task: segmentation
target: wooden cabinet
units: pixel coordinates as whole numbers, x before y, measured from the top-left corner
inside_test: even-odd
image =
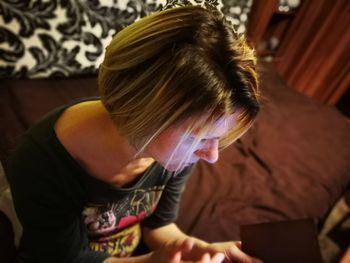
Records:
[[[260,57],[270,58],[275,68],[290,86],[307,95],[329,105],[336,105],[349,87],[350,77],[350,0],[304,0],[297,9],[291,12],[278,12],[278,0],[254,0],[248,25],[247,37],[254,43]],[[275,37],[279,40],[271,44],[271,39]]]

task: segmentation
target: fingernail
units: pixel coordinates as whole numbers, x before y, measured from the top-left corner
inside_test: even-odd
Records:
[[[225,255],[223,253],[219,253],[217,261],[219,263],[223,262],[225,258]]]

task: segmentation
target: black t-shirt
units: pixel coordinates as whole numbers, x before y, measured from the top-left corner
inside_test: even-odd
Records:
[[[10,166],[9,181],[17,214],[23,227],[23,234],[21,239],[17,262],[85,262],[101,262],[111,255],[123,257],[131,255],[141,236],[140,226],[156,228],[173,222],[176,218],[179,199],[189,172],[189,168],[176,175],[163,169],[159,164],[155,163],[142,174],[132,186],[120,188],[97,179],[88,174],[70,154],[59,141],[54,130],[54,125],[61,114],[69,106],[63,106],[51,112],[25,134],[22,142],[16,151]]]

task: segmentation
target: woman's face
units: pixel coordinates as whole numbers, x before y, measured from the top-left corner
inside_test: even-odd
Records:
[[[161,134],[146,147],[145,152],[154,159],[161,165],[170,171],[174,171],[179,170],[196,162],[201,159],[210,163],[215,163],[218,159],[219,152],[218,154],[219,139],[232,129],[235,124],[237,115],[234,114],[227,117],[224,117],[219,120],[205,132],[201,132],[201,124],[200,120],[191,132],[187,135],[187,131],[193,120],[184,121],[182,123],[164,130]],[[194,142],[198,139],[199,143],[193,148]]]

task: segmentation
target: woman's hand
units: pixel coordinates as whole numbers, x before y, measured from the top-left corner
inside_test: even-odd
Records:
[[[224,253],[225,257],[224,263],[229,263],[233,262],[242,263],[259,263],[263,262],[260,259],[254,258],[244,253],[241,249],[241,242],[239,241],[233,241],[229,242],[224,242],[214,243],[208,244],[206,250],[210,253],[217,253],[219,252]]]
[[[249,256],[241,251],[241,242],[223,242],[210,244],[204,241],[194,237],[191,237],[182,232],[175,224],[171,224],[155,229],[143,228],[143,238],[148,247],[154,251],[152,255],[154,260],[149,263],[159,262],[174,263],[200,262],[202,263],[220,262],[223,254],[225,255],[223,262],[228,263],[259,263],[263,261]]]
[[[223,253],[211,251],[213,252],[209,254],[209,251],[203,251],[199,259],[192,258],[189,260],[183,260],[189,256],[195,247],[195,240],[190,238],[186,239],[181,241],[179,240],[175,241],[165,244],[162,248],[155,251],[151,253],[150,259],[150,263],[156,262],[159,263],[220,263],[224,261],[225,256]]]
[[[110,257],[103,261],[103,263],[220,263],[224,262],[225,255],[222,253],[215,252],[211,254],[208,252],[204,252],[199,258],[185,259],[183,258],[190,255],[195,246],[195,240],[191,238],[187,238],[187,239],[180,241],[179,240],[170,242],[165,244],[159,249],[144,255],[135,257],[123,258],[118,258]]]

